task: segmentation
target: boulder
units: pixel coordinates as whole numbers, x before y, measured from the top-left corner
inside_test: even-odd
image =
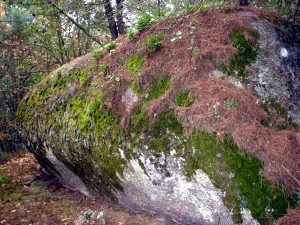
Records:
[[[290,194],[295,192],[300,175],[299,139],[296,126],[279,127],[270,125],[279,115],[284,125],[291,120],[295,123],[299,118],[295,113],[299,106],[298,98],[293,85],[281,84],[283,78],[278,75],[272,87],[271,73],[280,72],[274,66],[290,69],[284,74],[298,81],[297,66],[285,63],[287,57],[293,54],[291,49],[282,43],[272,22],[265,20],[261,11],[243,9],[213,9],[176,16],[172,16],[137,33],[132,41],[123,37],[117,40],[116,49],[95,58],[90,54],[78,58],[47,75],[22,101],[17,116],[29,149],[45,169],[59,178],[63,185],[92,197],[103,196],[130,209],[165,218],[178,223],[191,224],[266,224],[284,215],[289,205],[295,203],[288,200],[283,188]],[[149,35],[155,35],[164,31],[163,45],[155,51],[149,51],[146,40]],[[282,48],[286,48],[289,54],[280,55]]]

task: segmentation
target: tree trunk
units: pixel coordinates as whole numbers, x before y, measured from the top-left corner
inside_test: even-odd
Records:
[[[105,8],[105,14],[108,22],[109,28],[111,35],[112,40],[114,40],[118,37],[118,33],[117,26],[114,16],[113,10],[111,5],[110,0],[104,0]]]
[[[247,0],[240,0],[240,6],[248,6],[249,5],[249,1]]]
[[[161,13],[161,2],[162,1],[158,0],[157,1],[158,14],[160,17]]]
[[[116,0],[117,8],[117,21],[118,31],[120,35],[124,35],[126,33],[125,30],[125,24],[123,18],[123,0]]]

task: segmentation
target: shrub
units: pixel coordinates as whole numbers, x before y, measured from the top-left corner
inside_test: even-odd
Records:
[[[161,32],[159,34],[154,36],[152,35],[148,36],[147,39],[147,48],[148,48],[150,52],[156,52],[163,44],[164,34],[165,33]]]
[[[108,64],[104,63],[100,65],[100,70],[104,73],[105,77],[108,73],[109,68]]]
[[[92,52],[92,56],[96,61],[99,60],[100,56],[101,58],[102,53],[101,49],[97,49],[93,51]]]
[[[195,101],[195,97],[191,96],[190,95],[190,91],[188,90],[186,90],[177,95],[175,101],[178,106],[185,107],[191,106],[194,102]]]
[[[129,39],[133,39],[134,35],[135,35],[136,31],[135,29],[127,29],[126,32],[129,38]]]
[[[149,15],[145,13],[145,14],[142,15],[138,20],[136,24],[136,28],[137,30],[141,30],[143,29],[150,24],[152,20],[152,16]]]
[[[116,42],[115,41],[111,41],[105,45],[105,49],[109,52],[115,48],[116,46]]]

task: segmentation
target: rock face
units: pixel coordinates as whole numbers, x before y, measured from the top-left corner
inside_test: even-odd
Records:
[[[272,119],[289,120],[286,110],[277,102],[276,95],[272,96],[272,103],[264,105],[254,94],[266,96],[281,81],[275,80],[274,87],[265,83],[264,92],[260,91],[262,80],[267,79],[273,69],[273,63],[281,65],[281,60],[268,58],[268,49],[258,50],[266,45],[268,31],[264,32],[264,26],[272,27],[272,23],[261,20],[261,12],[228,9],[220,10],[209,9],[203,12],[194,12],[178,17],[171,17],[140,32],[131,40],[120,39],[115,50],[96,59],[90,54],[74,60],[46,76],[24,99],[18,111],[18,117],[24,137],[28,140],[28,147],[45,169],[57,176],[65,186],[94,197],[103,195],[133,210],[161,216],[178,223],[191,224],[264,224],[284,215],[288,206],[288,201],[280,186],[285,185],[291,194],[295,191],[300,174],[299,145],[296,128],[286,131],[270,125]],[[147,49],[146,40],[149,35],[155,35],[160,32],[164,26],[164,45],[153,53]],[[292,102],[292,95],[286,94],[285,102]],[[255,92],[248,91],[242,83],[247,83]],[[283,88],[279,91],[283,95],[292,90]],[[235,75],[230,79],[223,74]],[[297,67],[290,66],[291,71]]]

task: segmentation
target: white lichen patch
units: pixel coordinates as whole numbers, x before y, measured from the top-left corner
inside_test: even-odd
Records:
[[[130,113],[132,109],[138,101],[138,95],[136,93],[135,94],[131,88],[128,88],[122,97],[122,103],[124,103],[126,107],[126,112]]]
[[[46,157],[50,162],[54,168],[57,172],[58,173],[55,173],[56,176],[63,185],[68,188],[79,192],[87,196],[92,197],[91,193],[90,193],[85,185],[78,176],[73,173],[69,168],[60,161],[57,158],[53,153],[51,149],[44,143],[44,148],[46,151]]]
[[[257,221],[252,217],[251,213],[248,209],[244,208],[241,209],[241,213],[243,221],[243,223],[241,224],[246,225],[259,225],[258,221]]]
[[[222,194],[220,190],[216,189],[207,175],[203,171],[199,169],[191,180],[188,180],[182,171],[182,161],[176,159],[172,157],[160,154],[160,156],[154,155],[146,156],[142,155],[138,160],[132,159],[128,164],[126,169],[124,170],[123,177],[119,177],[123,187],[123,191],[116,194],[118,199],[121,204],[132,209],[146,211],[152,214],[161,214],[164,208],[164,215],[169,219],[187,224],[234,224],[229,211],[222,202]],[[142,161],[143,168],[140,166]]]

